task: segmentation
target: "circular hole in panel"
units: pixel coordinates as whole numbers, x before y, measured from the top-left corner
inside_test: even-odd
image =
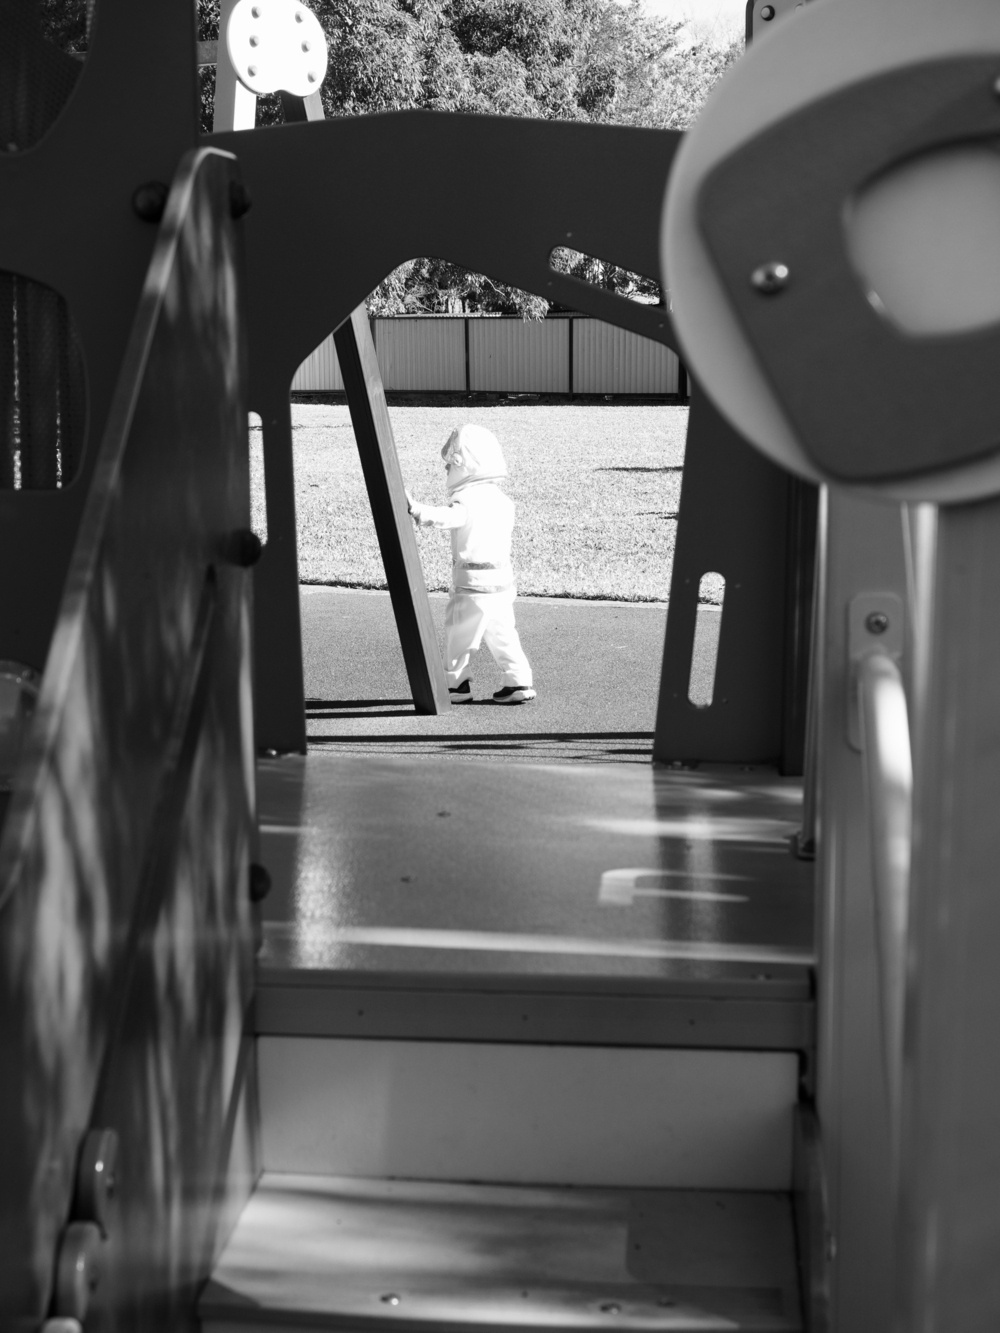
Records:
[[[988,147],[962,146],[920,155],[874,180],[853,200],[846,217],[848,251],[874,308],[907,334],[927,336],[965,333],[1000,321],[1000,151]]]

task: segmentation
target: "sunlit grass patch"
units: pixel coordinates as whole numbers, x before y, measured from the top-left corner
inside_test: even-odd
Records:
[[[444,469],[438,452],[451,429],[472,420],[495,431],[504,450],[510,473],[505,489],[518,506],[513,559],[521,594],[633,601],[667,600],[675,540],[687,409],[673,406],[500,404],[486,407],[391,407],[390,413],[404,481],[421,501],[445,503]],[[297,404],[293,409],[300,580],[370,588],[386,586],[347,406]],[[420,529],[416,534],[428,588],[447,589],[450,578],[450,544],[446,533]],[[254,500],[259,512],[262,501],[258,466]]]

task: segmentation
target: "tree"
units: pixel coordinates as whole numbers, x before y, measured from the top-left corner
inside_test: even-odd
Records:
[[[418,108],[474,114],[496,114],[678,129],[687,128],[712,88],[743,48],[737,39],[720,49],[707,42],[684,43],[681,24],[648,16],[636,0],[307,0],[327,34],[331,62],[320,94],[328,118]],[[440,259],[422,258],[401,266],[371,296],[374,313],[484,311],[539,318],[550,308],[543,299],[465,271]],[[656,282],[576,252],[561,249],[552,260],[559,269],[633,297],[656,300]],[[86,49],[87,0],[39,0],[46,34],[64,49]],[[205,41],[219,38],[219,0],[198,0],[198,39]],[[211,129],[215,69],[201,72],[202,130]],[[278,97],[258,99],[258,125],[282,120]]]

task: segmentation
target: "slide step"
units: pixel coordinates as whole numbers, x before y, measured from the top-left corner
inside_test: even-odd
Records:
[[[452,1042],[259,1037],[258,1052],[263,1168],[273,1172],[432,1180],[474,1180],[508,1184],[784,1191],[791,1186],[792,1117],[798,1094],[799,1062],[795,1053],[736,1050],[649,1049]]]
[[[265,1174],[233,1233],[200,1303],[203,1333],[290,1333],[292,1329],[423,1330],[653,1330],[675,1333],[726,1329],[792,1333],[802,1329],[791,1207],[782,1193],[675,1190],[563,1189]]]

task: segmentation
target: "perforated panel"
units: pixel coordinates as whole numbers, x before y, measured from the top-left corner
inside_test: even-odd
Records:
[[[75,475],[82,452],[86,419],[86,396],[82,356],[65,302],[52,288],[17,275],[0,271],[0,487],[7,489],[53,489],[65,486]]]
[[[82,449],[85,420],[85,399],[82,360],[64,300],[50,288],[16,274],[0,271],[0,489],[54,489],[65,485],[75,473]],[[87,45],[89,0],[4,0],[0,8],[0,153],[14,154],[35,146],[52,126],[71,97]]]
[[[67,103],[81,68],[81,53],[86,51],[88,24],[88,0],[4,0],[0,10],[0,152],[17,152],[32,147],[43,137]]]

